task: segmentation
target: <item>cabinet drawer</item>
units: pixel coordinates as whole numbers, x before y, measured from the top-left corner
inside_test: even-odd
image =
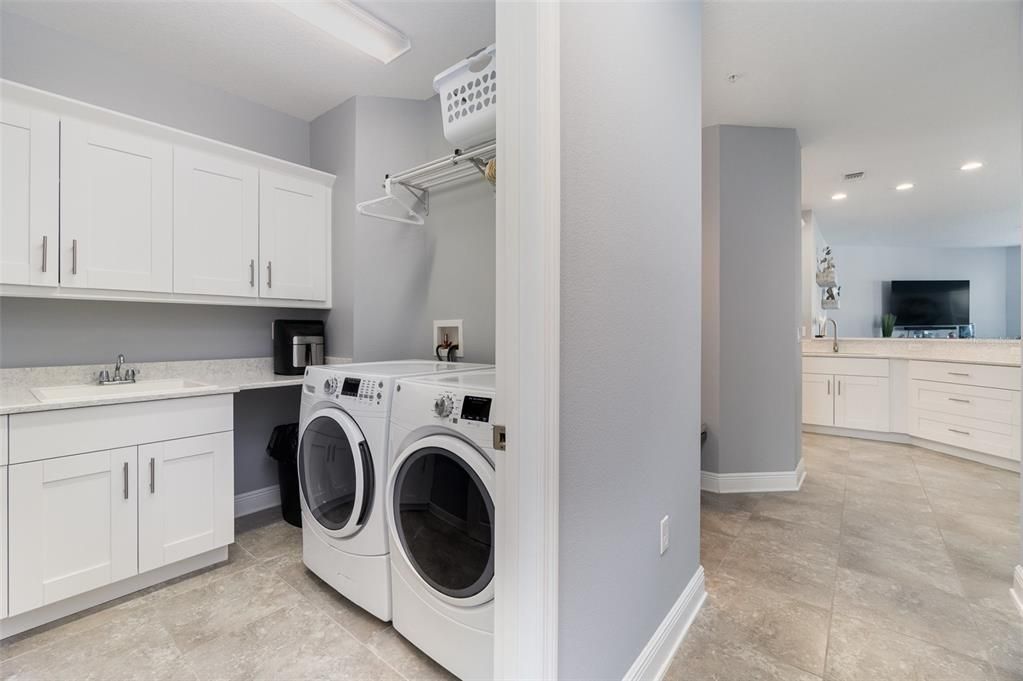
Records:
[[[918,437],[1017,461],[1021,460],[1019,444],[1020,434],[1018,426],[1002,424],[965,417],[924,410],[914,409],[911,413],[911,434]]]
[[[12,415],[10,421],[10,460],[11,464],[47,459],[74,454],[135,445],[141,442],[156,442],[210,433],[233,430],[233,396],[228,394],[101,406]]]
[[[830,357],[821,357],[803,356],[803,373],[816,374],[855,376],[887,378],[890,372],[889,359],[866,358]]]
[[[1009,425],[1020,425],[1020,392],[1001,389],[952,384],[915,379],[911,381],[910,392],[910,406],[914,408],[960,416]]]
[[[909,361],[909,375],[911,379],[917,379],[964,385],[994,388],[1017,391],[1021,390],[1021,374],[1019,368],[969,364],[921,361]]]

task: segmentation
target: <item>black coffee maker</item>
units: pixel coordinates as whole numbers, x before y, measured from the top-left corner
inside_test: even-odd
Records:
[[[304,373],[305,367],[324,364],[324,322],[316,320],[274,320],[272,330],[274,373],[281,375],[300,375]]]

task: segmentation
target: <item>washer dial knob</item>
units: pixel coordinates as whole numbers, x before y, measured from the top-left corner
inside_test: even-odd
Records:
[[[453,401],[451,397],[447,395],[442,395],[435,400],[434,409],[436,415],[443,418],[450,416],[453,410]]]
[[[323,388],[326,395],[332,395],[337,392],[338,384],[337,378],[330,378],[325,380]]]

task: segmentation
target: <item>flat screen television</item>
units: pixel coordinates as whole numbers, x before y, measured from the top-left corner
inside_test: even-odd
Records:
[[[970,281],[892,281],[888,308],[890,312],[896,316],[896,324],[901,327],[910,326],[945,326],[970,324]]]

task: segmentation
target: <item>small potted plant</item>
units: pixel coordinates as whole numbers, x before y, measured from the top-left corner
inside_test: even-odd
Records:
[[[892,337],[896,322],[897,319],[895,315],[891,313],[887,313],[882,316],[881,325],[882,334],[884,338],[888,338]]]

